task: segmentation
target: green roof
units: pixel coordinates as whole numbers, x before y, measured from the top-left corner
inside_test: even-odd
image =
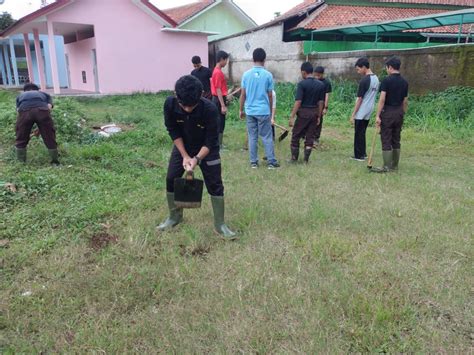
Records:
[[[474,23],[474,9],[461,10],[441,13],[404,19],[392,21],[388,21],[376,23],[370,23],[319,29],[311,31],[314,34],[329,34],[356,35],[377,34],[399,32],[407,30],[417,30],[435,27],[459,25],[466,24],[470,24]]]

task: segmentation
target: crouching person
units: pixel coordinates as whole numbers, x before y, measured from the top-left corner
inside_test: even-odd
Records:
[[[51,115],[51,110],[53,107],[52,99],[50,95],[39,90],[39,86],[29,83],[24,85],[24,92],[16,98],[16,107],[18,114],[16,125],[16,151],[17,159],[22,162],[26,162],[27,154],[27,146],[29,142],[32,127],[36,123],[44,143],[48,149],[51,160],[51,164],[59,165],[57,145],[54,124]]]
[[[194,170],[198,165],[202,172],[207,190],[210,195],[214,214],[214,222],[215,230],[225,239],[235,239],[236,234],[230,230],[224,221],[224,188],[221,175],[221,163],[219,151],[219,141],[218,112],[216,106],[210,101],[202,97],[203,86],[199,80],[191,75],[180,77],[175,86],[176,97],[168,97],[164,105],[164,113],[165,125],[174,144],[169,162],[166,180],[167,197],[170,216],[164,222],[157,227],[157,231],[165,231],[171,229],[183,220],[183,210],[175,206],[174,191],[174,180],[183,176],[185,170]]]

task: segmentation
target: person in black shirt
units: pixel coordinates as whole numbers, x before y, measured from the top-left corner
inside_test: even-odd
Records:
[[[210,80],[212,76],[212,73],[210,69],[202,65],[201,58],[198,56],[192,56],[192,63],[195,69],[190,73],[200,80],[203,86],[203,92],[202,96],[210,100],[212,97],[211,93]]]
[[[324,105],[321,117],[320,118],[320,122],[317,127],[315,133],[314,142],[315,140],[315,145],[319,145],[319,142],[321,134],[324,116],[328,113],[330,94],[332,91],[332,87],[331,83],[325,76],[325,67],[319,66],[314,69],[315,76],[319,81],[323,83],[325,88],[325,92]]]
[[[311,154],[314,143],[315,132],[321,116],[323,108],[325,96],[325,85],[313,77],[313,67],[311,63],[306,62],[301,65],[301,73],[303,80],[298,83],[295,99],[295,103],[290,116],[290,126],[294,126],[292,132],[291,147],[291,162],[298,162],[300,139],[305,138],[304,161],[307,163]],[[298,116],[295,122],[295,115]]]
[[[376,121],[377,127],[380,127],[381,133],[383,160],[383,168],[372,169],[373,172],[379,172],[383,173],[396,170],[397,171],[400,157],[400,148],[401,132],[403,124],[404,116],[408,108],[408,83],[400,74],[400,69],[401,63],[400,59],[394,56],[390,58],[386,61],[386,69],[389,75],[382,82],[380,86],[380,96]]]
[[[174,180],[182,176],[185,171],[192,171],[199,165],[202,172],[207,190],[211,197],[211,201],[214,214],[214,223],[216,231],[225,239],[234,239],[236,234],[230,230],[224,222],[224,188],[221,175],[221,163],[219,151],[218,132],[218,114],[216,106],[210,101],[202,97],[202,83],[192,75],[187,75],[180,78],[175,85],[176,97],[167,97],[164,106],[164,113],[165,125],[174,144],[169,162],[166,180],[167,198],[170,216],[156,228],[160,231],[169,230],[181,222],[183,218],[183,210],[176,207],[174,197]]]
[[[29,142],[32,127],[36,123],[40,133],[47,148],[51,159],[51,164],[58,165],[59,163],[58,156],[59,158],[55,133],[54,123],[51,116],[51,111],[53,104],[51,96],[45,92],[39,91],[39,87],[33,83],[29,83],[24,85],[24,92],[16,98],[16,107],[18,114],[16,125],[16,149],[17,159],[22,162],[26,162],[27,152],[27,146]]]

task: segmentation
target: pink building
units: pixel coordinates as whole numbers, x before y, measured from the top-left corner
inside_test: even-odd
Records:
[[[35,40],[35,51],[40,68],[38,81],[45,89],[44,60],[40,54],[39,34],[48,34],[50,44],[54,43],[54,35],[63,36],[64,40],[69,85],[69,89],[106,94],[127,93],[142,91],[153,92],[172,89],[176,80],[182,75],[190,73],[192,66],[190,60],[193,55],[199,55],[203,59],[208,57],[208,32],[185,30],[176,28],[177,24],[169,17],[146,0],[57,0],[57,1],[19,20],[1,35],[5,37],[16,34],[23,34],[25,39],[25,49],[31,81],[36,81],[33,77],[31,50],[28,39],[28,34],[33,33]],[[49,45],[49,52],[53,81],[54,93],[60,93],[56,50],[54,45]]]

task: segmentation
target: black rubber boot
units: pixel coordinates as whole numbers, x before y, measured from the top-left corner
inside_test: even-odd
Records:
[[[299,155],[299,147],[291,147],[291,158],[290,162],[295,163],[298,161]]]
[[[373,168],[369,171],[376,173],[387,173],[392,171],[393,153],[392,149],[389,151],[382,151],[383,159],[383,167],[379,168]]]
[[[312,152],[312,148],[305,148],[304,153],[304,162],[307,163],[309,162],[309,158]]]
[[[27,149],[25,148],[16,148],[16,154],[17,160],[21,162],[26,163],[27,155]]]
[[[224,196],[211,196],[211,201],[213,210],[214,218],[214,224],[216,232],[225,240],[232,240],[237,238],[236,233],[230,230],[228,226],[225,224],[224,219],[225,209]]]
[[[393,149],[393,156],[391,169],[395,171],[399,170],[398,169],[399,162],[400,158],[400,149]]]
[[[48,152],[51,159],[51,161],[50,163],[54,165],[60,165],[60,163],[58,159],[59,158],[59,154],[57,149],[49,149]]]
[[[180,223],[183,219],[183,209],[177,208],[175,204],[174,195],[174,193],[167,192],[167,199],[169,211],[169,216],[164,222],[159,225],[156,229],[161,232],[166,231],[171,229]]]

